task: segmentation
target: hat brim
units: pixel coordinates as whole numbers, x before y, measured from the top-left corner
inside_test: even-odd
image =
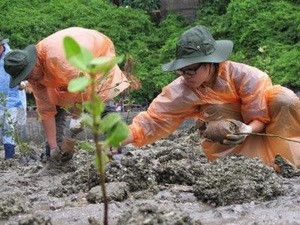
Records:
[[[193,64],[200,63],[219,63],[224,61],[228,59],[232,51],[233,47],[233,42],[229,40],[219,40],[217,41],[216,42],[216,48],[214,52],[208,55],[204,56],[177,59],[163,65],[162,66],[162,70],[168,72],[177,70]]]
[[[28,59],[28,63],[26,67],[23,70],[17,77],[13,78],[11,76],[10,83],[9,87],[11,88],[15,87],[21,83],[21,81],[25,80],[28,76],[34,67],[36,63],[37,55],[37,51],[35,45],[29,45],[23,50],[26,51],[27,51],[29,56]]]
[[[0,42],[1,45],[5,44],[9,42],[9,39],[2,39]]]

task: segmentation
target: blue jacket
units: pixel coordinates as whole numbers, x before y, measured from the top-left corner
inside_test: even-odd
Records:
[[[4,110],[4,108],[8,108],[17,107],[22,106],[20,105],[26,106],[26,97],[24,100],[24,94],[21,93],[25,91],[19,91],[18,86],[14,88],[9,88],[10,76],[4,69],[4,58],[6,54],[10,51],[10,48],[8,44],[4,44],[5,49],[3,53],[0,57],[0,106],[0,110]]]

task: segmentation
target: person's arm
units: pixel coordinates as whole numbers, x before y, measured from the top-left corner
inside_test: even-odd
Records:
[[[234,64],[234,68],[232,74],[233,83],[241,102],[241,112],[243,119],[246,124],[249,124],[256,120],[260,121],[266,124],[270,122],[269,112],[268,107],[268,103],[265,94],[268,89],[272,87],[272,83],[270,77],[265,73],[256,68],[247,66],[243,64]],[[257,126],[256,121],[253,126]]]
[[[123,143],[123,145],[130,143],[137,147],[152,143],[159,139],[166,137],[175,131],[186,118],[196,117],[199,113],[198,112],[199,98],[194,91],[183,83],[181,78],[178,78],[163,89],[162,93],[157,96],[152,102],[146,111],[140,113],[134,117],[131,125],[129,126],[130,130],[130,135]]]
[[[48,142],[50,149],[52,149],[58,147],[57,145],[56,134],[56,127],[55,118],[53,117],[49,117],[48,119],[44,120],[42,120],[42,124],[45,132],[46,138]]]
[[[56,129],[55,116],[57,112],[56,110],[56,106],[52,103],[49,97],[49,92],[48,92],[46,87],[42,85],[38,84],[30,84],[32,88],[36,103],[38,113],[41,119],[47,141],[51,149],[57,147],[56,133]]]
[[[253,121],[249,123],[249,127],[250,125],[252,129],[252,133],[258,133],[264,130],[264,129],[266,125],[266,124],[258,120],[253,120]]]
[[[133,135],[131,130],[129,130],[129,134],[126,140],[122,142],[121,146],[126,146],[124,145],[131,144],[133,141]]]
[[[238,123],[239,134],[227,134],[225,139],[221,142],[224,144],[231,145],[238,145],[243,143],[247,136],[248,136],[252,133],[258,133],[264,130],[266,124],[258,120],[254,120],[250,122],[249,125],[245,124],[241,122]]]

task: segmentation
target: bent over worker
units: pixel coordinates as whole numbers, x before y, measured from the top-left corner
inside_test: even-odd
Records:
[[[95,30],[88,29],[77,27],[73,27],[61,30],[45,38],[35,45],[29,45],[23,50],[14,50],[5,56],[5,69],[11,76],[10,87],[14,87],[19,84],[22,80],[28,80],[36,101],[37,110],[41,119],[50,151],[45,153],[54,158],[69,158],[64,149],[61,149],[61,145],[65,126],[65,111],[62,107],[70,106],[73,107],[77,103],[89,100],[90,92],[89,87],[84,93],[71,93],[67,91],[68,84],[71,80],[78,77],[80,73],[79,69],[71,65],[66,58],[63,45],[63,39],[67,36],[74,38],[81,46],[89,50],[96,57],[115,57],[115,50],[112,41],[105,35]],[[97,92],[102,100],[106,102],[112,99],[127,88],[129,85],[126,78],[118,66],[116,65],[110,72],[104,82],[100,73],[97,77],[98,81]]]
[[[300,100],[291,90],[277,85],[273,85],[269,76],[259,69],[240,63],[228,60],[233,48],[233,43],[229,40],[215,40],[209,31],[205,26],[196,26],[183,33],[178,41],[176,51],[176,59],[162,66],[163,71],[177,71],[178,78],[164,88],[161,93],[151,103],[147,111],[139,113],[134,119],[130,127],[130,136],[123,144],[132,143],[136,146],[142,146],[153,142],[160,138],[168,136],[178,128],[184,119],[194,117],[207,123],[207,130],[216,120],[219,124],[230,119],[238,128],[238,133],[227,133],[222,140],[214,141],[206,138],[201,143],[204,152],[209,160],[214,160],[232,154],[241,154],[248,157],[258,157],[267,165],[276,167],[274,163],[274,158],[278,154],[285,158],[296,166],[300,166],[300,143],[292,142],[278,138],[251,135],[251,133],[257,133],[274,134],[300,141]]]

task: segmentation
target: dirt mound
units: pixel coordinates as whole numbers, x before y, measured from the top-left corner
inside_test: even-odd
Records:
[[[208,162],[199,146],[199,133],[190,133],[190,129],[173,133],[168,139],[158,141],[154,144],[139,148],[128,146],[123,149],[123,154],[115,155],[115,160],[109,163],[106,168],[107,180],[107,194],[109,201],[109,211],[110,225],[137,224],[225,224],[234,221],[238,224],[250,224],[257,222],[266,221],[266,216],[273,221],[287,224],[285,218],[297,222],[300,216],[292,213],[300,199],[300,186],[296,176],[294,180],[277,176],[273,169],[265,166],[258,160],[235,156],[227,157],[214,162]],[[78,149],[72,161],[57,168],[49,168],[41,161],[32,159],[25,164],[20,165],[20,157],[13,160],[6,160],[0,159],[0,174],[1,178],[0,193],[0,224],[25,225],[29,224],[44,225],[58,224],[75,225],[91,225],[100,224],[103,219],[103,200],[96,169],[94,153]],[[44,152],[44,146],[35,149],[37,156]],[[281,214],[277,211],[286,213]]]
[[[283,186],[283,180],[274,173],[274,170],[264,165],[258,159],[248,159],[242,156],[230,156],[206,165],[204,171],[203,175],[199,178],[194,186],[194,194],[198,199],[216,206],[222,206],[232,204],[240,204],[253,201],[266,201],[274,199],[285,194],[285,190]]]

